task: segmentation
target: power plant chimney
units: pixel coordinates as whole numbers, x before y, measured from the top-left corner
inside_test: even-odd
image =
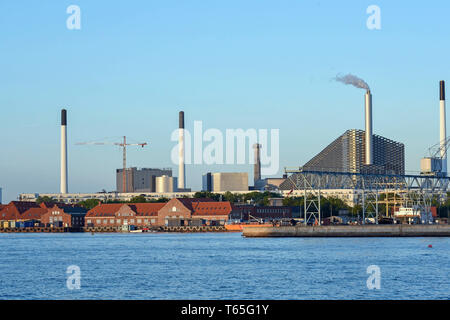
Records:
[[[61,163],[60,186],[60,193],[65,195],[68,191],[68,185],[67,178],[68,174],[67,157],[67,112],[64,108],[61,111]]]
[[[368,165],[372,165],[373,163],[373,146],[372,123],[372,96],[370,90],[367,90],[366,94],[365,95],[365,164]]]
[[[440,153],[442,160],[442,166],[441,171],[444,176],[448,175],[447,174],[447,160],[446,139],[447,135],[446,134],[446,117],[445,94],[445,83],[444,81],[440,81]]]
[[[179,168],[178,175],[179,173],[178,182],[178,189],[185,189],[185,162],[184,157],[185,157],[184,136],[184,112],[180,110],[179,115]]]
[[[261,144],[257,143],[253,145],[254,151],[254,162],[255,160],[254,167],[254,186],[256,186],[257,180],[258,182],[261,178],[261,171],[260,152]]]

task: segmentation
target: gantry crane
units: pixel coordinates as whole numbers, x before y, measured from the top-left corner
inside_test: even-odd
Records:
[[[126,147],[129,146],[139,146],[143,147],[148,144],[146,142],[140,143],[127,143],[126,140],[126,136],[123,136],[123,142],[84,142],[76,143],[76,145],[114,145],[119,146],[123,148],[123,165],[122,180],[123,178],[122,187],[122,191],[125,193],[127,190],[126,185],[127,187],[126,170],[127,169],[126,162]]]
[[[450,137],[448,137],[444,140],[432,146],[428,149],[429,155],[421,159],[421,175],[433,175],[442,176],[447,174],[446,170],[446,166],[444,166],[443,161],[447,159],[448,150],[450,147]]]

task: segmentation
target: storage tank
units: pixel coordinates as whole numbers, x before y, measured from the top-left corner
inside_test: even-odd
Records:
[[[162,175],[164,176],[156,177],[156,187],[155,191],[158,193],[165,193],[174,192],[174,178],[166,175]]]

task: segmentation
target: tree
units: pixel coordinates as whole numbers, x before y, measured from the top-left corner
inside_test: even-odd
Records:
[[[145,197],[146,196],[141,195],[140,196],[136,196],[132,198],[131,198],[129,202],[132,203],[146,203],[147,201]]]
[[[41,203],[45,203],[51,205],[55,204],[56,202],[53,198],[46,196],[42,196],[44,197],[39,196],[36,200],[36,203],[40,205]]]
[[[88,210],[90,210],[100,204],[102,202],[98,199],[89,199],[76,203],[79,205]]]

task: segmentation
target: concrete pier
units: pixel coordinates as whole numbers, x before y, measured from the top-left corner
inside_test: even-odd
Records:
[[[450,225],[403,225],[373,225],[351,226],[344,225],[320,226],[297,226],[275,227],[261,227],[243,228],[243,236],[248,237],[450,237]]]

